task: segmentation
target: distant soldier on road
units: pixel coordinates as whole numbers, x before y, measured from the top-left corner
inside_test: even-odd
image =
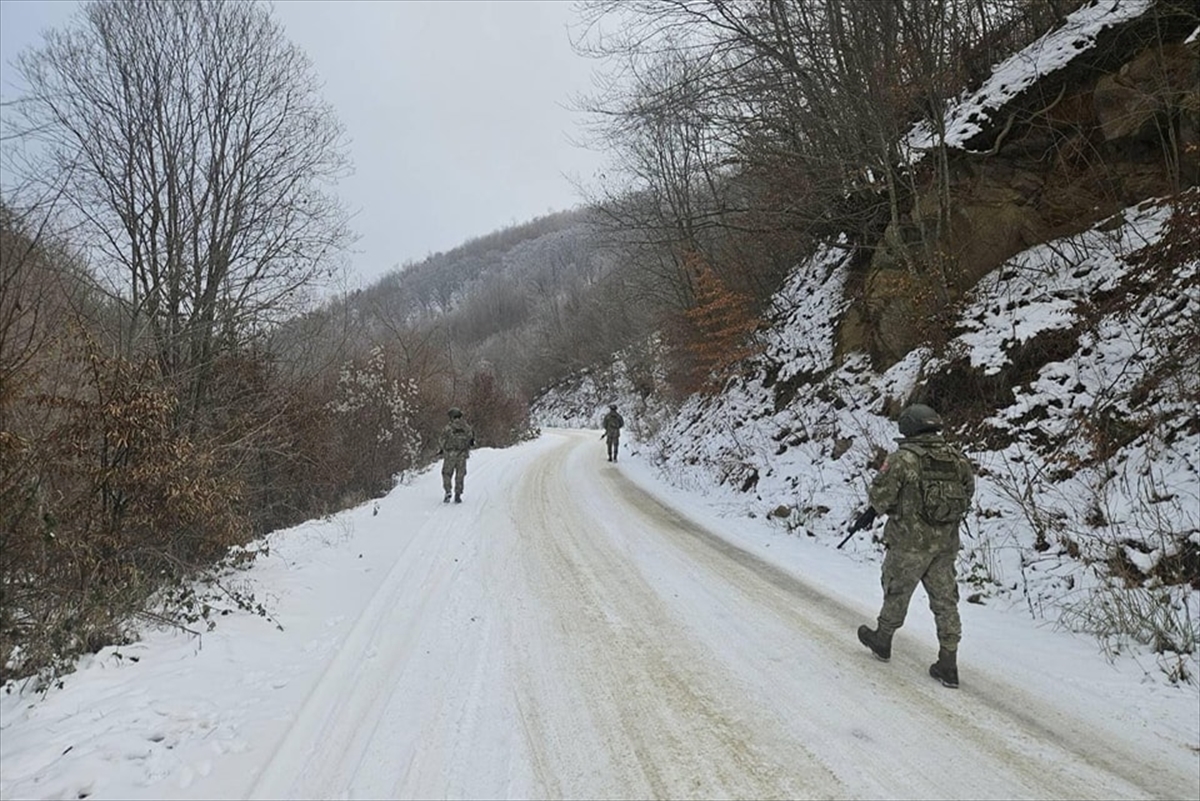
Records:
[[[603,437],[607,443],[608,462],[616,462],[619,446],[620,432],[624,422],[622,416],[618,413],[616,404],[610,404],[609,411],[604,417],[602,423],[604,430]]]
[[[924,584],[936,623],[939,646],[938,660],[929,669],[930,675],[949,688],[959,687],[956,654],[961,635],[955,561],[960,545],[959,528],[974,494],[975,482],[972,465],[961,451],[947,443],[941,434],[942,420],[935,410],[921,403],[904,408],[897,423],[902,437],[896,451],[888,456],[869,490],[870,504],[854,523],[855,530],[868,527],[878,513],[888,515],[883,537],[887,550],[882,569],[883,604],[874,630],[865,625],[858,628],[858,639],[883,661],[889,661],[893,635],[904,623],[910,599],[918,583]]]
[[[439,455],[443,456],[442,474],[444,493],[443,503],[447,503],[451,500],[452,481],[453,479],[453,498],[455,503],[460,503],[464,487],[464,481],[470,450],[475,444],[474,430],[464,419],[460,409],[453,407],[448,410],[449,421],[442,431],[439,438]]]

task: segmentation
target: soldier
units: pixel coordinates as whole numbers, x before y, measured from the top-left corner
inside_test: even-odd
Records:
[[[455,503],[461,503],[466,468],[470,450],[476,444],[472,427],[462,419],[463,415],[460,409],[453,407],[448,410],[449,421],[440,434],[438,455],[443,455],[442,475],[444,491],[443,503],[449,503],[451,498],[452,478],[454,494],[453,498]]]
[[[616,462],[619,444],[620,432],[624,422],[622,416],[618,413],[616,404],[610,404],[609,411],[604,417],[602,423],[604,430],[603,438],[606,440],[608,457],[608,462]]]
[[[918,582],[924,585],[936,623],[939,646],[938,660],[928,669],[931,676],[952,689],[959,686],[956,655],[961,633],[955,563],[960,544],[959,526],[969,508],[975,485],[972,465],[958,449],[946,443],[941,434],[942,419],[927,405],[915,404],[903,410],[897,423],[902,437],[897,450],[887,458],[869,490],[870,504],[854,523],[857,528],[868,527],[878,513],[888,515],[883,537],[887,550],[882,569],[883,604],[874,630],[863,624],[857,631],[859,640],[884,662],[890,659],[892,636],[905,620],[909,602]]]

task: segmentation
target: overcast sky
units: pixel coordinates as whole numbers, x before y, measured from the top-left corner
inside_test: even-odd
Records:
[[[592,184],[601,164],[600,156],[570,143],[579,136],[578,117],[566,108],[573,94],[590,90],[594,63],[573,54],[567,25],[575,22],[573,4],[564,0],[469,2],[283,0],[274,4],[274,13],[292,41],[307,52],[347,133],[356,172],[341,183],[339,192],[354,215],[353,225],[360,237],[351,258],[353,274],[365,285],[398,265],[453,248],[465,240],[582,203],[569,178]],[[42,30],[63,24],[79,6],[68,0],[0,0],[0,93],[7,100],[15,94],[15,77],[9,64],[20,50],[40,44]]]

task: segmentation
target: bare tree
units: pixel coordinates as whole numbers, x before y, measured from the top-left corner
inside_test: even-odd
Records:
[[[727,197],[721,168],[728,164],[730,151],[715,128],[718,99],[711,90],[718,85],[712,74],[715,57],[697,55],[685,48],[673,45],[647,54],[627,54],[629,61],[621,81],[613,81],[594,97],[580,98],[577,107],[587,115],[589,134],[612,157],[616,171],[600,188],[600,195],[591,199],[601,212],[600,228],[611,233],[609,244],[637,254],[642,267],[638,291],[668,308],[686,308],[693,300],[694,278],[685,267],[683,253],[712,251],[714,227],[721,225]]]
[[[27,169],[62,187],[79,232],[127,313],[122,339],[126,353],[151,347],[163,373],[177,382],[182,413],[188,417],[204,406],[215,357],[294,308],[304,289],[325,275],[349,238],[344,211],[329,189],[347,167],[340,126],[323,100],[307,57],[289,42],[264,6],[240,0],[133,0],[124,3],[101,0],[85,5],[69,27],[48,33],[41,49],[24,53],[16,63],[30,90],[14,104],[20,135],[35,141],[37,158]]]
[[[619,187],[621,203],[609,204],[622,223],[686,251],[699,252],[725,280],[751,267],[733,264],[712,242],[712,228],[738,252],[769,262],[780,258],[768,248],[796,251],[800,236],[826,237],[832,230],[877,230],[883,221],[914,230],[914,247],[898,247],[909,269],[925,269],[950,216],[949,167],[942,152],[915,172],[899,147],[914,123],[925,118],[940,126],[946,102],[1010,48],[1043,31],[1047,18],[1057,18],[1069,2],[1052,0],[773,0],[745,3],[715,0],[592,0],[581,4],[584,29],[576,45],[578,51],[605,61],[609,68],[599,91],[579,105],[595,119],[601,143],[618,155],[616,167],[629,182]],[[913,195],[931,179],[939,186],[937,209],[910,215]],[[767,268],[764,281],[752,273],[741,282],[758,293],[769,288],[776,269]]]

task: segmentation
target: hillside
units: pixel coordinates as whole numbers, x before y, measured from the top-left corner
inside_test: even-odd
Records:
[[[585,206],[484,235],[347,295],[318,295],[350,245],[341,208],[312,162],[282,162],[299,179],[272,186],[259,178],[305,142],[330,169],[344,157],[316,80],[262,4],[96,3],[72,34],[48,37],[39,92],[21,102],[33,139],[0,137],[4,147],[50,146],[25,177],[55,192],[0,198],[0,798],[367,797],[1200,798],[1200,14],[1184,0],[774,0],[770,3],[593,1],[575,7],[586,34],[572,45],[610,68],[580,107],[611,164]],[[937,407],[979,478],[959,554],[962,688],[929,670],[939,628],[917,597],[886,666],[854,639],[878,607],[883,522],[846,537],[896,437],[898,412],[915,401]],[[453,407],[471,422],[476,436],[462,503],[443,502],[440,434]],[[602,462],[597,427],[610,402],[626,421],[619,463]],[[212,76],[269,92],[263,104],[233,102]]]
[[[1200,66],[1195,5],[1174,0],[1051,0],[947,4],[948,15],[926,2],[780,3],[778,15],[718,1],[579,5],[581,27],[615,35],[572,44],[605,64],[594,96],[578,100],[587,142],[612,161],[582,207],[481,236],[347,295],[324,296],[350,246],[349,220],[327,181],[346,162],[336,120],[309,68],[281,71],[256,40],[240,43],[259,65],[246,71],[209,16],[239,32],[260,24],[280,51],[299,58],[268,8],[243,4],[100,4],[73,29],[78,47],[54,37],[30,56],[34,91],[12,107],[21,132],[3,140],[28,187],[0,199],[0,587],[0,679],[54,680],[81,655],[136,637],[142,615],[190,629],[197,601],[191,582],[247,558],[237,547],[274,530],[376,499],[433,462],[448,408],[462,408],[483,447],[504,448],[533,438],[529,406],[538,420],[594,424],[594,410],[620,397],[633,435],[677,482],[729,491],[732,507],[825,542],[839,532],[887,447],[896,411],[913,399],[939,406],[985,478],[964,568],[981,599],[1020,598],[1030,612],[1108,637],[1150,643],[1174,679],[1195,674],[1196,496],[1196,187],[1200,179]],[[220,72],[276,92],[243,121],[203,77]],[[195,97],[221,124],[172,105],[170,125],[146,118],[162,99]],[[113,49],[110,35],[160,24],[170,37],[135,37]],[[309,123],[291,115],[293,90],[312,102]],[[172,43],[212,37],[194,61]],[[80,147],[103,141],[85,170],[75,160]],[[261,182],[276,167],[294,170],[298,181]],[[237,129],[248,141],[230,150],[219,132]],[[267,159],[261,166],[228,156],[236,150]],[[868,537],[849,547],[875,559]],[[142,68],[148,81],[120,90]]]
[[[595,210],[583,207],[494,232],[390,273],[372,285],[328,303],[322,313],[335,317],[344,314],[354,321],[354,337],[365,349],[377,342],[394,351],[396,341],[411,340],[436,343],[435,351],[460,375],[492,370],[507,391],[524,402],[547,384],[611,353],[648,326],[644,313],[619,290],[632,268],[624,254],[621,235],[602,225]],[[412,361],[411,351],[401,361]]]
[[[1125,18],[1086,5],[1062,26],[997,66],[990,82],[947,112],[946,130],[960,132],[948,138],[954,216],[941,241],[966,243],[939,304],[928,273],[912,272],[895,243],[904,239],[903,226],[886,227],[874,240],[856,231],[828,241],[799,263],[771,302],[770,323],[758,333],[759,355],[743,363],[716,393],[694,395],[677,408],[646,388],[646,367],[632,371],[622,360],[564,381],[537,400],[532,417],[541,425],[595,427],[604,404],[620,403],[639,451],[651,458],[672,483],[710,493],[730,516],[767,517],[783,535],[807,537],[834,546],[866,501],[866,487],[896,435],[895,414],[912,401],[935,405],[977,466],[979,486],[959,566],[963,595],[971,603],[1002,605],[1064,628],[1094,634],[1110,655],[1129,651],[1155,659],[1167,680],[1195,682],[1200,675],[1200,416],[1200,196],[1196,184],[1196,84],[1174,97],[1186,120],[1181,162],[1174,174],[1146,158],[1146,141],[1158,135],[1148,89],[1131,79],[1152,56],[1132,32],[1146,6],[1124,5]],[[1024,127],[1013,126],[1015,97],[1034,94],[1074,108],[1071,125],[1029,118]],[[1044,134],[1058,125],[1061,135],[1100,144],[1105,160],[1071,167]],[[880,560],[883,547],[864,532],[844,548],[855,559]],[[1126,204],[1097,203],[1086,188],[1100,170]],[[1177,69],[1196,74],[1196,36],[1172,48]],[[906,225],[915,225],[924,201],[918,196]]]

